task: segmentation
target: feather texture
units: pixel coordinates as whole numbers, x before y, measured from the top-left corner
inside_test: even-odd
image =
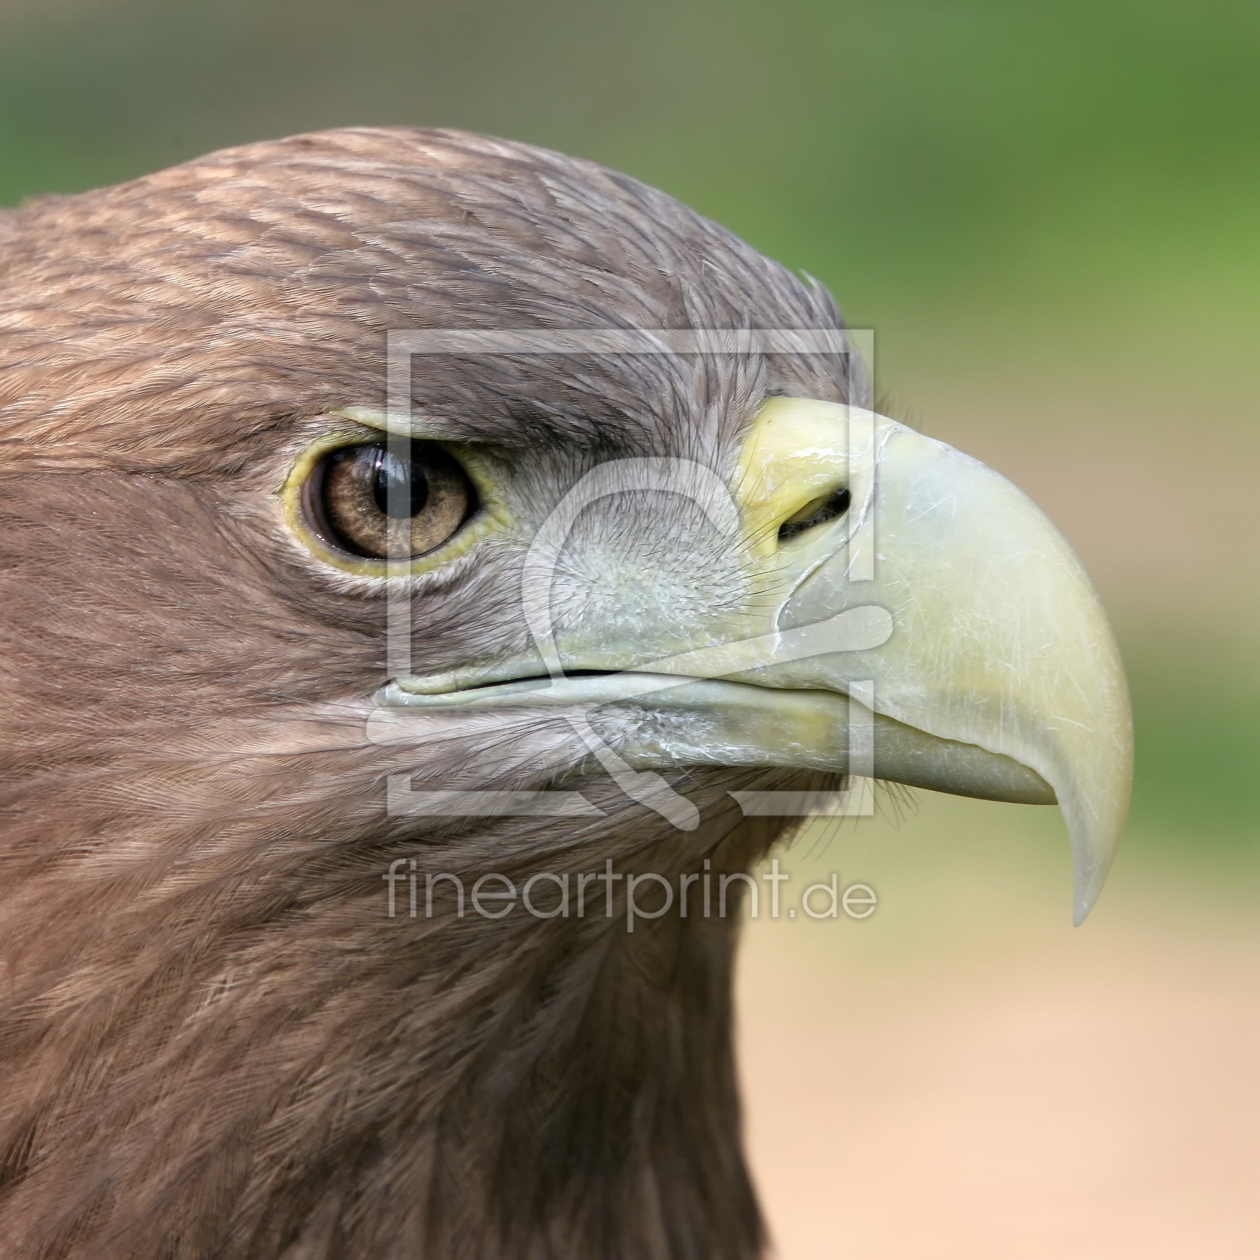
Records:
[[[591,164],[507,142],[447,132],[353,129],[230,150],[111,189],[38,201],[0,219],[0,854],[0,1231],[12,1257],[513,1260],[756,1256],[764,1238],[742,1158],[731,1043],[730,976],[738,919],[662,916],[626,933],[622,916],[462,918],[441,897],[434,917],[386,916],[384,870],[401,858],[423,875],[600,871],[742,872],[774,843],[782,823],[741,818],[726,789],[803,784],[788,772],[680,771],[673,777],[703,809],[698,831],[679,833],[599,778],[576,746],[562,769],[608,812],[598,820],[395,818],[383,810],[385,777],[406,770],[420,786],[541,787],[556,777],[522,752],[530,739],[564,743],[547,719],[453,727],[424,753],[364,738],[370,696],[386,676],[381,592],[320,565],[285,529],[274,492],[333,407],[383,405],[387,328],[839,327],[831,299],[661,193]],[[416,374],[414,408],[455,439],[486,444],[530,471],[534,506],[543,515],[581,473],[610,454],[682,454],[728,472],[749,415],[769,391],[844,400],[848,382],[833,361],[803,357],[435,359]],[[432,671],[523,646],[524,630],[503,606],[522,557],[504,546],[418,584],[413,652]],[[683,508],[664,508],[654,546],[684,530]],[[613,540],[636,532],[606,515],[591,526]]]

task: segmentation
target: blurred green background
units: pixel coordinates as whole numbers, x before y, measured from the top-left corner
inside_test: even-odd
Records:
[[[959,982],[1044,923],[1031,956],[1086,958],[1122,992],[1135,980],[1115,959],[1148,941],[1218,942],[1221,958],[1256,958],[1260,870],[1255,783],[1260,740],[1260,598],[1255,545],[1260,486],[1260,303],[1260,5],[1242,0],[1072,0],[1015,5],[1008,0],[260,0],[0,0],[0,204],[122,180],[224,145],[335,125],[412,123],[486,131],[591,157],[662,187],[831,287],[853,325],[875,328],[878,394],[885,410],[998,466],[1044,506],[1082,554],[1116,623],[1133,686],[1139,760],[1132,818],[1111,885],[1083,934],[1067,933],[1068,875],[1061,827],[1050,813],[931,800],[797,847],[801,863],[839,862],[880,886],[879,917],[815,947],[754,924],[748,976],[788,965],[815,978],[796,1007],[770,1013],[803,1044],[837,956],[872,960],[863,985],[906,958],[904,976],[926,976],[948,954]],[[1011,1219],[1057,1210],[1112,1239],[1099,1252],[1047,1241],[1046,1256],[1252,1256],[1260,1242],[1177,1251],[1174,1224],[1140,1236],[1123,1226],[1177,1195],[1152,1172],[1110,1235],[1071,1178]],[[1146,1031],[1116,1034],[1119,1059],[1143,1059],[1164,1029],[1195,1018],[1175,991],[1154,989]],[[762,1085],[788,1062],[753,1037],[748,1050],[760,1168],[775,1164]],[[1183,1074],[1222,1074],[1224,1096],[1184,1105],[1247,1114],[1249,1078],[1220,1068],[1224,1031]],[[1037,1256],[1052,1233],[977,1233],[972,1222],[963,1255]],[[1221,1029],[1255,1016],[1254,968],[1221,994]],[[1212,1200],[1206,1185],[1185,1219],[1234,1221],[1242,1202]],[[838,1245],[781,1227],[786,1255],[837,1255]],[[854,1255],[924,1255],[911,1236],[881,1234]],[[1003,1160],[1001,1139],[973,1166],[978,1185]],[[1169,1104],[1163,1080],[1124,1115]],[[771,1217],[782,1225],[791,1196],[771,1185]],[[993,987],[998,1002],[1021,990],[1017,971]],[[1169,1185],[1205,1178],[1187,1167]],[[748,989],[746,1021],[762,1008]],[[966,896],[932,896],[943,882]]]

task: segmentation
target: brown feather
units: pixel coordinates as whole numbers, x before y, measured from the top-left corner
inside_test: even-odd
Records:
[[[726,789],[799,783],[781,772],[680,771],[673,776],[704,809],[700,830],[681,834],[591,773],[583,785],[609,816],[580,824],[521,818],[411,822],[384,814],[384,776],[414,770],[418,786],[539,787],[555,777],[519,752],[525,737],[565,741],[546,721],[461,728],[426,754],[367,742],[362,729],[372,693],[386,678],[380,593],[320,566],[283,528],[274,492],[331,407],[383,405],[387,328],[839,327],[831,299],[661,193],[597,166],[521,145],[449,132],[355,129],[233,149],[114,188],[35,202],[0,221],[0,1004],[0,1232],[12,1257],[170,1258],[745,1258],[760,1253],[763,1232],[742,1160],[731,1044],[730,978],[737,919],[663,917],[628,935],[620,918],[385,918],[384,870],[398,856],[429,872],[633,871],[743,871],[773,843],[781,825],[742,819]],[[727,473],[750,413],[769,391],[844,399],[845,374],[822,358],[435,360],[416,374],[415,407],[456,439],[487,443],[538,469],[533,492],[543,514],[584,471],[612,453],[688,455]],[[522,557],[505,547],[419,587],[414,651],[425,670],[523,646],[524,630],[502,607]],[[657,539],[692,527],[674,507],[654,522]],[[575,775],[589,771],[576,745],[564,765]],[[696,598],[721,600],[717,577]]]

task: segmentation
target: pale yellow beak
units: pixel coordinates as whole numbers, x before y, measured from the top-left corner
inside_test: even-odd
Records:
[[[706,552],[721,574],[688,565],[688,543],[662,534],[657,520],[633,521],[635,495],[624,496],[615,541],[586,566],[606,573],[602,603],[571,583],[579,564],[526,566],[527,616],[537,647],[521,654],[427,676],[397,678],[378,698],[384,710],[429,711],[547,708],[571,723],[617,780],[683,826],[695,826],[696,812],[653,772],[690,765],[780,766],[835,770],[996,800],[1059,804],[1068,825],[1074,862],[1076,921],[1086,914],[1105,877],[1128,807],[1132,755],[1130,713],[1123,671],[1109,626],[1077,557],[1037,507],[999,474],[955,450],[870,411],[809,399],[773,398],[754,419],[730,485],[699,465],[634,459],[599,466],[528,539],[532,556],[556,555],[569,527],[550,529],[596,479],[614,489],[664,488],[702,504],[711,526],[726,542]],[[552,635],[550,604],[576,609]],[[597,739],[589,718],[606,719]]]
[[[1126,815],[1132,771],[1131,718],[1123,669],[1110,627],[1077,556],[1040,510],[1010,482],[974,459],[885,417],[825,402],[780,397],[765,404],[749,436],[736,493],[761,548],[773,550],[783,597],[777,615],[781,630],[815,624],[860,606],[878,605],[891,615],[892,632],[881,646],[776,665],[763,680],[781,686],[850,692],[856,681],[868,682],[875,712],[931,736],[987,750],[1028,768],[1051,785],[1068,826],[1074,854],[1076,921],[1087,912],[1102,884]],[[851,501],[846,517],[774,545],[777,526],[839,486],[850,487]]]

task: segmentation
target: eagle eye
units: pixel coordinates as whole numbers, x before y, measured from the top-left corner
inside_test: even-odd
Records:
[[[352,555],[370,558],[407,559],[431,552],[447,542],[478,507],[477,494],[460,464],[436,442],[392,439],[343,447],[327,454],[310,473],[304,495],[309,520],[326,541]]]

